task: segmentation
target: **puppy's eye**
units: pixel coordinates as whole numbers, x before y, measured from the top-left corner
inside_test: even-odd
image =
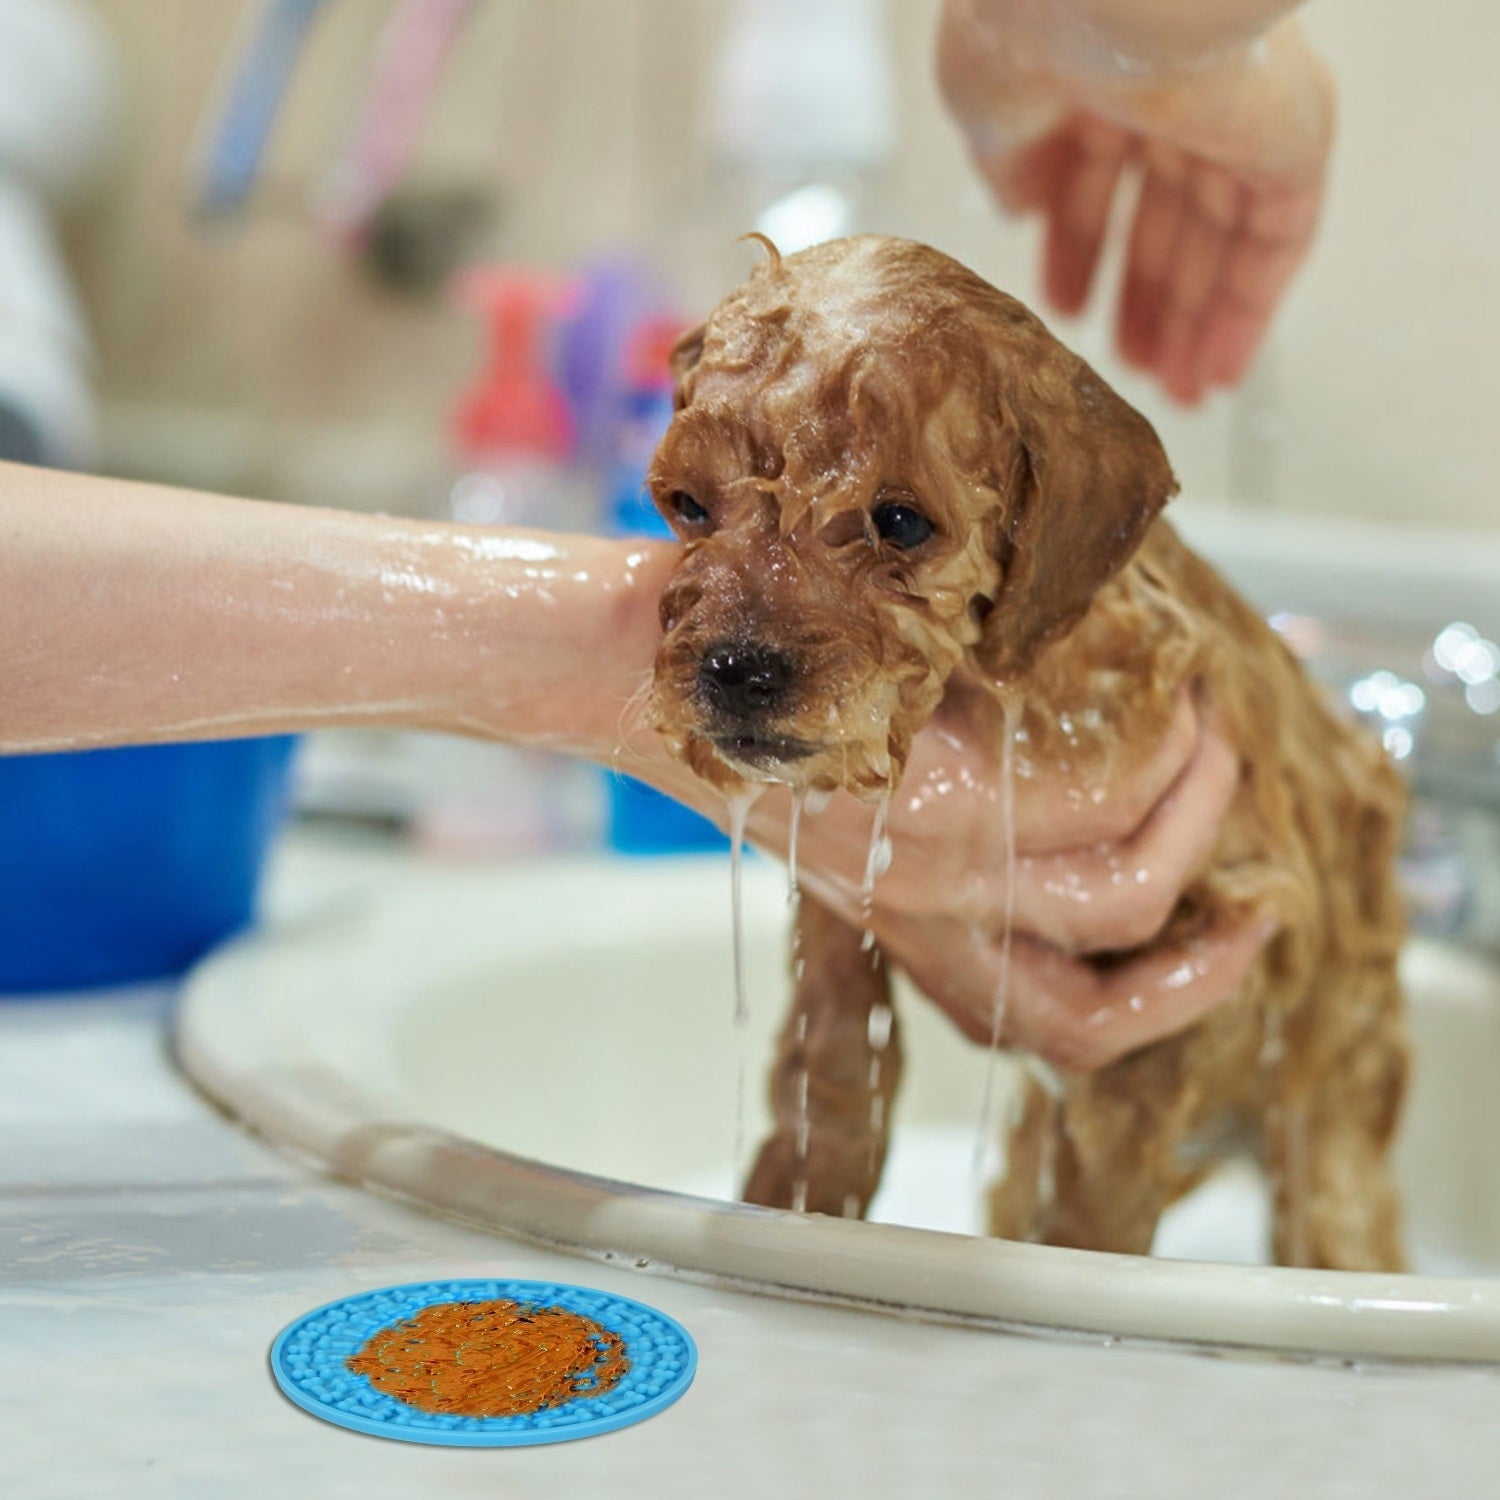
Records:
[[[700,526],[709,521],[709,512],[690,494],[682,489],[671,493],[668,499],[668,506],[677,519],[687,526]]]
[[[881,539],[900,550],[912,550],[932,537],[935,528],[930,520],[912,505],[894,501],[878,504],[871,513],[871,519],[877,533]]]

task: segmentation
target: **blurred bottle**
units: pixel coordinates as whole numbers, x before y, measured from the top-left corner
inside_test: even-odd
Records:
[[[670,372],[670,351],[685,328],[681,319],[663,315],[641,323],[628,344],[606,508],[610,533],[617,535],[639,535],[670,539],[672,532],[648,492],[645,481],[650,463],[673,415],[673,384]]]
[[[567,403],[552,374],[550,342],[554,322],[569,306],[574,287],[569,279],[537,270],[497,266],[467,269],[455,281],[454,295],[483,321],[487,337],[484,367],[460,396],[452,418],[453,474],[438,507],[443,518],[468,524],[570,531],[598,530],[597,492],[573,463],[573,433]],[[597,779],[589,768],[564,756],[446,736],[406,736],[401,757],[417,786],[410,824],[415,838],[427,850],[449,856],[492,858],[534,855],[598,844],[603,813]]]
[[[557,322],[552,352],[557,384],[567,403],[574,440],[574,462],[587,472],[596,494],[609,498],[611,477],[621,451],[621,424],[629,421],[627,390],[632,378],[631,351],[643,325],[662,317],[670,302],[653,268],[631,253],[615,249],[594,257],[581,271],[567,312]]]
[[[597,529],[597,515],[589,500],[589,489],[572,470],[572,433],[567,404],[553,376],[547,341],[552,321],[565,309],[573,291],[569,280],[543,271],[498,266],[470,268],[457,277],[453,295],[483,321],[487,336],[486,364],[460,398],[451,423],[456,475],[446,497],[446,517],[463,522],[569,531]]]
[[[672,533],[648,493],[645,480],[650,461],[673,413],[673,389],[669,366],[670,350],[684,328],[680,319],[656,317],[641,324],[628,348],[615,460],[612,467],[607,510],[612,534],[670,538]],[[729,847],[726,837],[707,819],[631,777],[615,772],[605,772],[608,801],[608,841],[616,851],[631,854],[681,853]]]

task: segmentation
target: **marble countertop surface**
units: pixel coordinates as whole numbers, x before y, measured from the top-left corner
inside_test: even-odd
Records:
[[[0,1005],[0,1495],[20,1500],[262,1499],[279,1491],[330,1500],[408,1496],[605,1496],[646,1500],[763,1495],[1170,1497],[1354,1496],[1479,1493],[1500,1466],[1500,1376],[1488,1369],[1389,1367],[1355,1369],[998,1334],[775,1300],[627,1272],[502,1240],[319,1177],[228,1123],[175,1071],[170,1054],[170,987]],[[385,1284],[468,1275],[577,1281],[648,1301],[683,1322],[700,1345],[697,1382],[676,1406],[634,1428],[549,1448],[449,1451],[386,1441],[327,1426],[287,1403],[269,1378],[266,1350],[282,1325],[321,1302]],[[312,856],[293,839],[278,868],[279,900],[294,892]]]

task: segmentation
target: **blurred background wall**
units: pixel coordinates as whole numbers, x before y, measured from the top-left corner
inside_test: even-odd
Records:
[[[71,221],[69,249],[97,339],[105,469],[232,492],[370,508],[403,509],[442,465],[444,416],[479,355],[478,330],[443,298],[392,291],[320,237],[306,209],[308,195],[346,135],[386,6],[376,0],[327,0],[293,80],[253,200],[233,223],[201,225],[190,213],[190,169],[211,100],[247,21],[245,0],[94,0],[124,59],[124,125],[109,178]],[[1500,339],[1500,168],[1489,146],[1500,134],[1500,96],[1492,86],[1496,17],[1490,0],[1417,7],[1402,0],[1311,0],[1305,20],[1335,67],[1342,96],[1341,136],[1321,239],[1246,390],[1185,415],[1112,361],[1103,317],[1053,325],[1158,423],[1190,494],[1214,501],[1371,517],[1418,526],[1500,529],[1492,469]],[[634,246],[671,272],[687,310],[703,309],[753,258],[715,197],[715,167],[704,124],[725,7],[720,0],[478,0],[425,127],[410,187],[465,198],[491,211],[479,250],[504,259],[570,266],[605,246]],[[936,0],[886,0],[886,19],[898,88],[898,149],[882,190],[882,224],[933,242],[1035,304],[1033,232],[1001,220],[984,199],[930,80]]]

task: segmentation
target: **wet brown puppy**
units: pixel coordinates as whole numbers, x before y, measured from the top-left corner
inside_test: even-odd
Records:
[[[649,475],[655,499],[688,546],[661,605],[665,637],[654,674],[653,721],[695,771],[728,792],[750,779],[879,796],[898,782],[913,737],[949,691],[988,701],[998,746],[1009,715],[1021,764],[1065,755],[1086,779],[1122,743],[1160,735],[1184,686],[1203,691],[1245,768],[1210,864],[1179,899],[1163,938],[1182,938],[1246,908],[1274,913],[1282,925],[1234,999],[1188,1031],[1100,1071],[1029,1083],[1010,1129],[1007,1172],[990,1199],[995,1234],[1100,1249],[1147,1252],[1160,1213],[1213,1163],[1213,1140],[1253,1138],[1276,1186],[1275,1255],[1283,1263],[1371,1269],[1401,1266],[1398,1208],[1387,1161],[1408,1065],[1395,963],[1403,928],[1392,868],[1404,799],[1381,750],[1334,717],[1275,635],[1156,515],[1176,487],[1154,430],[1018,303],[930,247],[863,236],[764,261],[675,352],[679,407]],[[798,914],[802,970],[771,1083],[775,1125],[745,1188],[751,1202],[862,1214],[878,1184],[899,1070],[899,1037],[884,1024],[888,976],[860,950],[862,933],[807,896]]]

